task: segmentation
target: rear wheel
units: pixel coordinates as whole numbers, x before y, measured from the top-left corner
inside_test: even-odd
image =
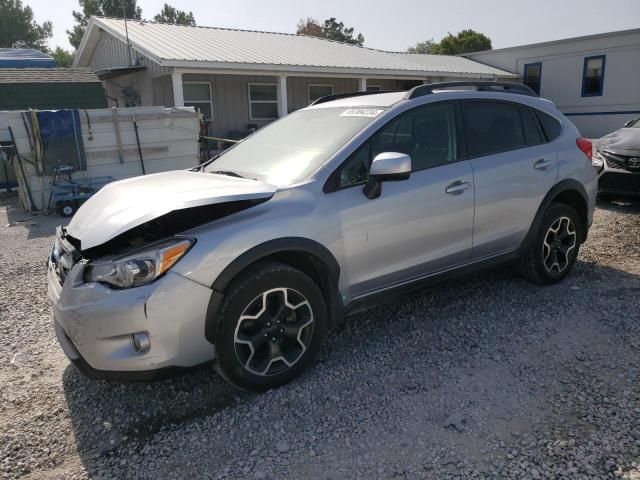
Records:
[[[216,367],[223,377],[235,385],[249,390],[265,390],[287,383],[305,369],[312,361],[319,349],[326,332],[326,305],[318,286],[303,272],[280,263],[260,263],[240,275],[231,285],[221,308],[216,340],[217,358]]]
[[[563,204],[552,204],[543,215],[535,239],[521,259],[519,265],[519,270],[524,277],[538,284],[554,284],[565,278],[575,264],[579,251],[582,226],[577,212],[570,206]]]

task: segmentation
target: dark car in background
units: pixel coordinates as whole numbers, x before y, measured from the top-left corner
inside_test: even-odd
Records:
[[[640,196],[640,118],[627,122],[624,127],[609,134],[597,141],[597,147],[592,160],[599,173],[599,191],[600,195],[616,194]]]

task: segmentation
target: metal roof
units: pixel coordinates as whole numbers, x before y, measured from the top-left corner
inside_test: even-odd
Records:
[[[0,48],[0,68],[12,68],[35,67],[55,67],[55,60],[50,56],[44,53],[34,49],[22,48]]]
[[[141,21],[127,20],[130,43],[134,49],[163,66],[189,68],[222,68],[275,70],[285,72],[295,72],[388,75],[424,77],[428,75],[471,74],[482,76],[516,76],[508,72],[486,66],[465,58],[442,56],[428,56],[429,58],[386,52],[308,36],[292,34],[196,26],[196,27]],[[80,65],[87,65],[91,56],[90,49],[95,48],[97,31],[102,30],[125,42],[125,25],[122,19],[92,17],[80,47],[76,62]]]
[[[88,68],[0,68],[0,84],[16,83],[27,84],[60,83],[99,83],[100,81],[94,72]]]
[[[428,68],[432,65],[437,64],[442,71],[460,73],[493,75],[501,77],[516,77],[517,75],[474,61],[468,62],[469,59],[458,56],[423,54],[395,53],[394,55],[400,56],[403,59],[417,64],[424,68]]]

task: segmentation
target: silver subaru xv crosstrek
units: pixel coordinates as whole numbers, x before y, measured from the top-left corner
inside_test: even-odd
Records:
[[[85,373],[96,378],[145,379],[212,361],[224,378],[241,388],[263,390],[288,382],[311,363],[328,331],[349,313],[432,281],[502,261],[515,261],[524,276],[540,285],[561,281],[572,268],[590,227],[597,193],[596,172],[591,163],[591,145],[549,100],[539,99],[521,84],[461,83],[421,85],[407,92],[359,93],[328,96],[265,127],[197,169],[148,175],[108,184],[81,207],[66,228],[59,227],[49,260],[48,285],[57,337],[67,356]]]

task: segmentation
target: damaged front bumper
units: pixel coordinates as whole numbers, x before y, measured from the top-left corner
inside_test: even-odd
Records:
[[[81,261],[72,264],[64,275],[60,274],[60,260],[51,256],[48,266],[48,289],[53,308],[53,321],[57,337],[66,355],[85,373],[92,377],[119,379],[148,379],[177,369],[193,367],[214,359],[214,346],[205,339],[205,317],[212,290],[171,271],[149,285],[120,290],[112,289],[97,283],[83,283],[83,272],[86,264]],[[133,339],[137,334],[149,339],[148,348],[141,348]]]

